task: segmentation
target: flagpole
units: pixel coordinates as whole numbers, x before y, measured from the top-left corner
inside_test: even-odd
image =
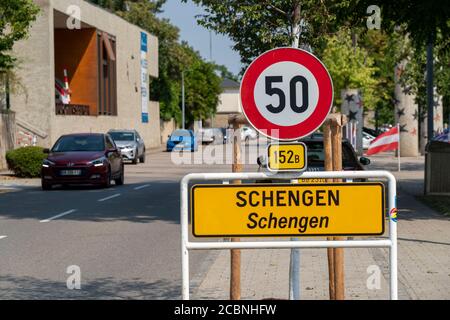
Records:
[[[398,172],[402,171],[401,170],[400,157],[400,150],[401,152],[400,145],[400,126],[398,122],[397,125],[398,141]]]

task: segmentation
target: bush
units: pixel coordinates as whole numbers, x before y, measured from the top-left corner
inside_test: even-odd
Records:
[[[43,148],[39,147],[29,146],[31,147],[25,147],[10,151],[6,152],[6,159],[9,169],[12,170],[17,177],[31,178],[35,177],[39,177],[41,173],[42,163],[46,156],[43,151]]]

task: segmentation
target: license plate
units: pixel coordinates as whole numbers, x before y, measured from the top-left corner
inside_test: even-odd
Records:
[[[311,178],[307,179],[299,179],[299,182],[302,183],[323,183],[327,182],[326,179],[320,178]]]
[[[81,175],[81,170],[61,170],[60,173],[60,175],[65,176],[77,176]]]

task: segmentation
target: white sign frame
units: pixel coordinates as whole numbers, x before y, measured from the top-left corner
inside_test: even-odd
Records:
[[[390,300],[398,300],[397,230],[396,187],[396,177],[388,171],[323,171],[319,172],[304,172],[297,174],[269,174],[261,172],[245,173],[194,173],[186,175],[180,182],[180,206],[182,273],[182,300],[190,300],[189,250],[209,250],[214,249],[218,250],[231,249],[265,249],[314,248],[369,248],[373,247],[384,248],[389,248],[390,288]],[[199,181],[221,180],[227,183],[232,180],[266,180],[273,179],[294,180],[299,178],[304,179],[312,178],[335,179],[358,179],[377,178],[388,179],[388,195],[387,199],[389,216],[389,238],[376,240],[307,240],[257,241],[233,242],[219,242],[189,241],[189,183],[194,180]]]

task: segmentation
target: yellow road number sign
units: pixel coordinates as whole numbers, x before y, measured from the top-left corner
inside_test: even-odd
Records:
[[[191,214],[192,232],[195,237],[214,237],[309,236],[383,235],[384,231],[384,185],[380,183],[332,183],[328,184],[260,184],[236,185],[194,185],[191,190]]]
[[[268,169],[272,171],[300,171],[305,170],[307,165],[306,156],[306,146],[302,143],[289,143],[285,144],[270,144],[267,149],[268,153]]]

